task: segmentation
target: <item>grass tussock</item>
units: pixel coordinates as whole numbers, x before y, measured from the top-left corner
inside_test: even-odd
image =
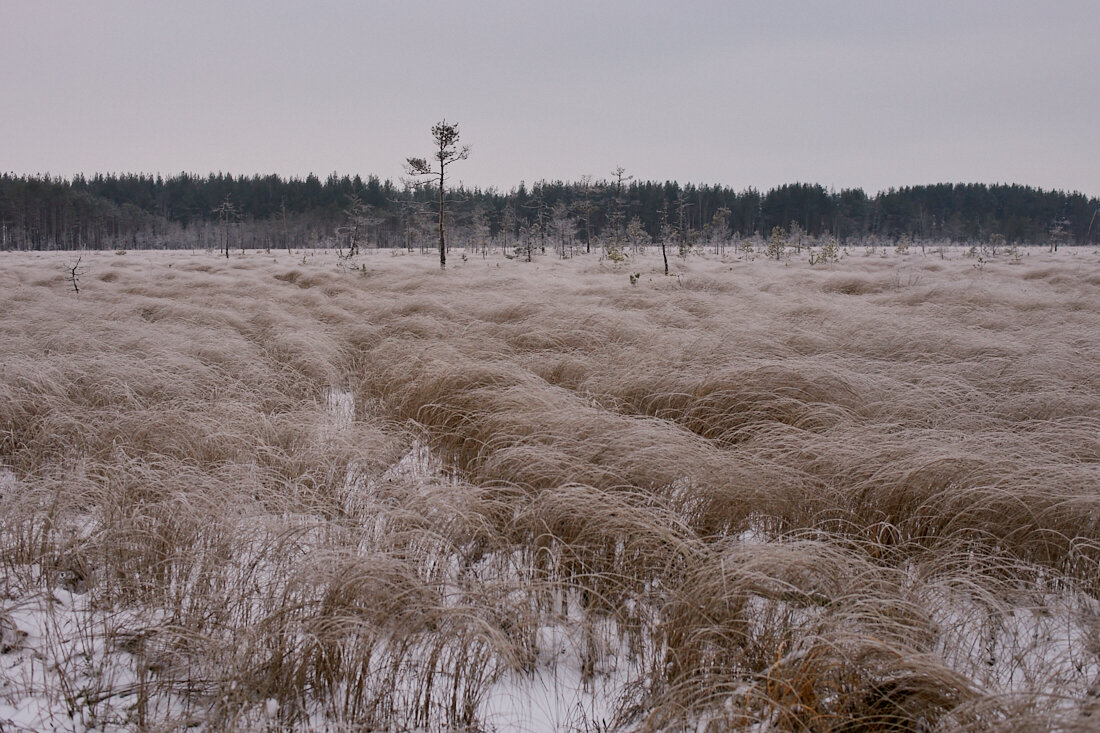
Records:
[[[133,254],[123,258],[90,255],[79,296],[60,277],[60,255],[3,254],[0,294],[0,658],[32,672],[0,688],[0,704],[42,699],[41,726],[232,729],[493,728],[500,695],[515,694],[515,680],[566,679],[571,663],[584,690],[610,685],[614,716],[572,721],[572,728],[820,731],[1089,730],[1100,713],[1100,317],[1088,306],[1097,282],[1095,261],[1035,253],[1019,266],[976,268],[968,260],[873,257],[813,270],[792,263],[683,259],[676,279],[660,276],[660,260],[636,259],[637,285],[607,263],[470,259],[441,274],[416,257],[367,256],[361,269],[340,268],[334,255],[292,262],[254,253],[225,262],[200,253]]]

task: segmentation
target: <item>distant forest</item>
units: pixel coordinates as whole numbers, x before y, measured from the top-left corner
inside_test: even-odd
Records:
[[[916,241],[1091,244],[1097,242],[1099,199],[1018,185],[940,184],[891,189],[869,197],[862,189],[826,190],[822,185],[795,183],[761,192],[751,188],[739,192],[723,186],[632,181],[620,173],[615,179],[523,184],[509,191],[457,188],[450,190],[447,212],[448,243],[456,246],[538,247],[563,254],[616,244],[636,247],[663,240],[702,246],[769,235],[781,227],[785,236],[834,237],[840,243],[907,238]],[[345,176],[286,178],[275,175],[99,175],[69,179],[0,174],[0,248],[19,250],[219,247],[282,248],[353,246],[360,248],[431,247],[438,206],[433,192],[377,179]]]

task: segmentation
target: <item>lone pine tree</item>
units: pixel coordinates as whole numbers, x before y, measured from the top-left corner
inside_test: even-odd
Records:
[[[431,130],[436,149],[432,154],[433,164],[428,159],[411,157],[407,159],[406,169],[409,175],[432,177],[438,180],[439,206],[439,220],[438,224],[440,263],[443,270],[446,264],[445,223],[445,186],[446,169],[451,163],[468,158],[470,150],[469,146],[458,147],[459,132],[457,123],[449,125],[444,119],[433,126]]]

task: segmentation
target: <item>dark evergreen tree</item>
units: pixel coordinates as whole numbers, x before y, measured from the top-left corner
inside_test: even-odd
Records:
[[[540,247],[553,228],[555,238],[564,236],[563,211],[572,219],[572,230],[590,251],[592,241],[621,230],[633,221],[656,241],[664,223],[661,211],[673,212],[671,224],[686,237],[699,237],[720,209],[728,209],[729,236],[768,236],[774,227],[790,228],[792,221],[810,237],[832,236],[841,242],[873,236],[889,239],[980,241],[1003,235],[1006,244],[1051,244],[1053,235],[1059,246],[1100,241],[1100,201],[1083,195],[1017,185],[941,184],[896,188],[869,197],[861,188],[830,192],[815,184],[788,184],[763,193],[751,188],[738,192],[721,186],[626,180],[619,184],[585,178],[573,183],[543,181],[506,192],[478,189],[452,192],[449,215],[464,226],[474,227],[475,212],[482,211],[479,227],[488,224],[490,237],[509,247],[522,227],[535,235]],[[304,178],[181,173],[169,176],[134,174],[77,176],[69,180],[53,177],[0,174],[0,246],[11,249],[100,249],[126,247],[224,246],[226,223],[218,209],[228,196],[233,204],[242,245],[287,249],[293,241],[304,247],[333,242],[352,193],[370,208],[372,241],[379,246],[413,246],[422,233],[422,209],[438,205],[439,190],[401,189],[374,176],[329,175],[324,181],[312,174]]]

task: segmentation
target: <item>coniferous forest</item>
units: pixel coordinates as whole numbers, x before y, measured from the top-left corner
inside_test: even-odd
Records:
[[[1096,244],[1100,199],[1019,185],[941,184],[896,188],[870,195],[860,188],[831,191],[818,184],[793,183],[762,192],[751,188],[739,192],[721,185],[585,178],[578,182],[542,181],[508,190],[456,188],[449,191],[447,222],[449,243],[460,246],[532,247],[566,256],[610,243],[636,247],[661,240],[706,247],[755,236],[766,237],[779,227],[788,236],[835,237],[838,242],[908,238],[913,241],[1002,242],[1010,244]],[[350,246],[354,248],[430,248],[437,214],[434,192],[369,176],[291,177],[180,174],[176,175],[114,174],[71,178],[0,174],[0,248],[12,250],[221,247],[266,248]]]

